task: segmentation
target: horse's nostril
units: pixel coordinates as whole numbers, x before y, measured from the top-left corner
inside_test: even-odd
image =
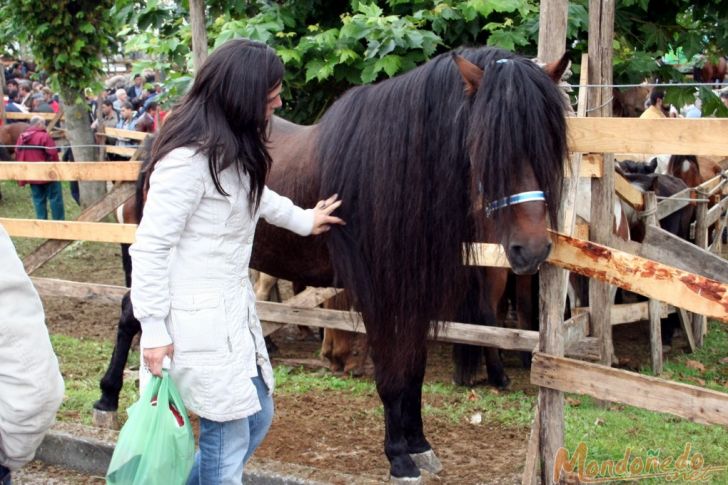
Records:
[[[513,270],[518,273],[521,272],[529,273],[537,270],[541,263],[545,261],[550,253],[552,246],[551,241],[539,246],[532,247],[516,244],[510,245],[508,249],[510,262]]]

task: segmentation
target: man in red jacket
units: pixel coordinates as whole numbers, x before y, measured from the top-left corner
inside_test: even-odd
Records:
[[[45,126],[45,121],[41,118],[35,117],[30,120],[30,125],[19,137],[16,143],[16,161],[35,162],[58,161],[58,151],[53,140],[47,132]],[[65,218],[61,183],[57,181],[46,182],[40,181],[23,181],[19,183],[22,187],[28,182],[31,186],[31,193],[37,219],[48,219],[47,204],[49,201],[53,220],[61,220]]]

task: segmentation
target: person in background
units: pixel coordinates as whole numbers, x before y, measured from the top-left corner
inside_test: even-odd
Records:
[[[139,116],[137,118],[135,122],[135,130],[148,133],[153,133],[157,131],[158,121],[158,106],[156,102],[152,102],[147,107],[145,111]]]
[[[23,112],[30,112],[32,91],[31,84],[27,81],[23,81],[19,83],[17,102],[19,108],[23,110]]]
[[[16,101],[16,98],[18,94],[17,92],[11,92],[8,96],[8,101],[5,107],[5,111],[9,113],[12,112],[17,113],[21,113],[25,112],[21,107]],[[22,120],[18,120],[8,119],[7,122],[10,123],[16,123],[24,121]]]
[[[665,95],[664,91],[658,90],[653,90],[650,95],[649,102],[650,100],[650,105],[640,116],[640,118],[645,119],[653,119],[666,118],[663,108],[664,99]]]
[[[31,112],[36,113],[54,113],[54,112],[50,105],[46,102],[43,94],[38,93],[31,96]]]
[[[128,101],[128,94],[124,89],[118,88],[115,93],[115,98],[113,101],[113,106],[115,110],[119,113],[121,113],[122,106]]]
[[[728,89],[722,91],[720,95],[721,100],[723,104],[727,109],[728,107]]]
[[[58,152],[55,143],[46,130],[44,119],[34,116],[30,121],[30,125],[18,138],[15,149],[16,162],[34,162],[59,161]],[[48,218],[47,205],[49,203],[53,220],[63,220],[65,216],[61,182],[57,181],[20,181],[19,185],[24,186],[27,182],[31,187],[31,195],[37,218],[44,220]]]
[[[142,97],[145,91],[143,86],[144,80],[141,74],[135,74],[133,78],[133,84],[126,90],[129,101],[133,104],[139,101]]]
[[[44,87],[41,91],[43,95],[45,103],[49,105],[52,110],[52,112],[57,113],[60,108],[58,101],[54,100],[53,92],[50,88]]]
[[[0,225],[0,324],[0,485],[10,485],[11,471],[16,470],[32,460],[45,434],[53,423],[64,396],[64,385],[58,362],[50,341],[41,301],[17,254],[14,246],[4,227]]]

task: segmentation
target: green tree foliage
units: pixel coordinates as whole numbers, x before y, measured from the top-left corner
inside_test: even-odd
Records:
[[[82,98],[84,88],[98,84],[103,72],[102,56],[110,53],[116,48],[115,35],[120,29],[120,17],[115,13],[126,3],[109,0],[63,0],[41,3],[31,0],[0,0],[3,13],[3,28],[0,32],[6,42],[15,41],[30,46],[37,65],[48,73],[53,84],[60,88],[66,97],[73,92],[76,99]]]
[[[492,45],[532,56],[536,53],[539,23],[539,0],[382,0],[378,1],[342,0],[253,0],[242,2],[227,0],[208,0],[206,4],[210,49],[233,37],[246,37],[265,42],[275,48],[287,66],[285,100],[286,117],[306,123],[315,120],[337,96],[352,85],[372,82],[402,73],[440,53],[462,45]],[[614,69],[616,83],[637,83],[648,77],[657,77],[662,81],[683,80],[693,65],[728,52],[728,30],[724,27],[728,12],[728,3],[716,0],[618,0],[615,20]],[[95,7],[81,8],[88,15],[109,8],[115,13],[100,20],[105,33],[109,18],[126,18],[126,26],[116,30],[127,52],[143,52],[148,59],[135,64],[135,72],[150,67],[163,73],[174,97],[184,91],[191,78],[190,33],[187,2],[170,2],[162,0],[128,0],[124,3],[104,1],[100,2],[63,2],[50,6],[41,18],[54,17],[53,11],[71,4],[78,5],[88,3]],[[586,51],[588,32],[588,0],[571,0],[566,41],[578,75],[580,55]],[[676,66],[661,62],[665,55],[679,48],[692,65]],[[669,89],[667,98],[681,103],[692,99],[693,89]],[[709,89],[703,89],[704,109],[712,107],[721,115],[721,107]],[[26,11],[39,8],[28,0],[0,0],[4,4],[25,5],[24,19],[34,17]],[[40,20],[31,23],[26,30],[33,33],[52,21]],[[64,44],[64,48],[73,47],[75,40]],[[97,46],[112,46],[101,42]]]

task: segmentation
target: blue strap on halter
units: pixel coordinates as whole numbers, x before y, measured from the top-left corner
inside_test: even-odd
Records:
[[[530,191],[509,196],[490,203],[485,207],[486,216],[489,217],[496,211],[508,206],[521,204],[526,202],[537,201],[546,201],[544,191]]]

